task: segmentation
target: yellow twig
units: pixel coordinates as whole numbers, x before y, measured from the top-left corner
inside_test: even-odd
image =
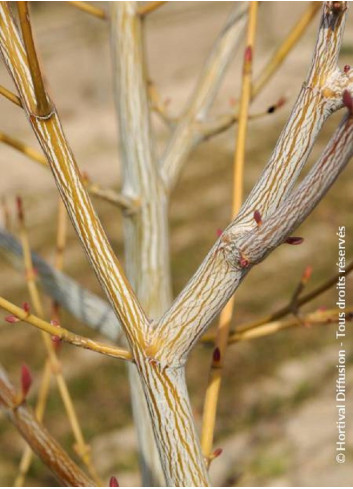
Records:
[[[22,104],[20,98],[15,94],[6,88],[4,86],[0,85],[0,94],[12,102],[16,105],[20,107],[22,107]]]
[[[86,13],[96,17],[103,20],[106,20],[107,16],[104,10],[101,9],[89,3],[81,1],[68,1],[68,3]]]
[[[132,356],[130,352],[124,349],[108,345],[102,342],[95,341],[90,339],[73,333],[60,326],[55,326],[40,318],[33,314],[29,314],[19,307],[8,301],[4,298],[0,296],[0,308],[4,309],[17,318],[61,340],[76,346],[90,350],[112,357],[132,361]]]
[[[321,2],[311,2],[311,3],[305,12],[279,47],[254,82],[252,89],[252,99],[258,94],[281,65],[289,53],[297,43],[316,14],[321,7]]]
[[[253,52],[255,39],[257,18],[258,2],[254,1],[249,3],[249,15],[246,39],[246,48],[245,48],[241,90],[238,127],[234,163],[233,197],[232,210],[232,216],[236,215],[240,208],[242,200],[243,186],[243,173],[245,154],[245,148],[249,108],[251,93]],[[228,342],[230,320],[232,316],[234,304],[234,297],[232,297],[227,304],[221,313],[218,327],[209,380],[205,398],[201,440],[201,445],[204,455],[209,462],[212,451],[216,416],[217,406],[221,383],[222,371],[223,362]]]
[[[85,442],[72,400],[64,377],[62,373],[61,365],[51,341],[47,334],[42,332],[43,339],[48,355],[48,359],[44,367],[42,396],[38,399],[37,410],[41,415],[40,420],[41,420],[45,410],[49,386],[49,383],[45,375],[48,364],[55,376],[59,390],[76,442],[76,450],[86,465],[91,475],[97,484],[102,485],[92,464],[89,447]],[[18,210],[20,225],[20,229],[27,283],[30,295],[31,302],[37,315],[43,318],[44,312],[39,292],[36,284],[27,229],[25,223],[24,212],[21,199],[18,199]],[[62,202],[59,208],[59,217],[57,239],[57,265],[62,263],[62,256],[65,243],[65,217],[66,211]],[[19,475],[16,480],[16,485],[23,485],[24,479],[31,462],[32,455],[26,450],[23,455],[20,466]]]
[[[92,195],[119,207],[131,215],[136,212],[139,206],[139,202],[122,195],[114,190],[103,188],[99,185],[84,178],[84,185],[90,193]],[[0,131],[0,141],[8,145],[24,154],[33,160],[49,169],[48,163],[44,155],[34,148],[19,140]]]
[[[263,325],[280,319],[288,314],[292,313],[292,298],[288,303],[288,304],[269,314],[250,322],[239,325],[236,332],[241,333],[251,330]],[[337,283],[338,277],[342,274],[336,274],[311,291],[297,299],[296,304],[298,308],[313,300],[319,296]],[[215,339],[215,334],[209,334],[203,336],[202,341],[205,343],[212,343]],[[346,266],[346,270],[345,272],[346,276],[353,271],[353,261]]]
[[[306,325],[310,326],[311,325],[331,323],[336,323],[338,318],[338,312],[344,312],[347,314],[353,313],[353,307],[348,307],[344,310],[340,309],[335,309],[324,311],[318,311],[307,314],[300,318],[295,317],[285,320],[270,322],[246,331],[233,333],[229,338],[229,344],[236,343],[269,335],[289,328]]]
[[[28,2],[24,1],[19,1],[17,4],[21,28],[23,40],[27,56],[28,64],[33,84],[37,106],[36,111],[39,116],[44,117],[48,116],[52,109],[50,102],[48,100],[46,93],[34,43],[31,25],[29,17]]]
[[[137,12],[140,16],[144,16],[149,14],[156,10],[162,6],[166,3],[168,3],[165,1],[153,1],[145,4],[139,8],[138,8]]]

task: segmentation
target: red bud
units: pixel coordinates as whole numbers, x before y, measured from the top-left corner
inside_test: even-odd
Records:
[[[220,362],[221,357],[221,353],[219,348],[217,347],[216,347],[213,352],[213,362],[217,363]]]
[[[27,365],[23,364],[21,370],[21,381],[22,393],[23,399],[26,399],[28,393],[32,383],[32,377],[29,369]]]
[[[252,48],[251,46],[247,46],[245,49],[244,55],[244,59],[245,63],[250,63],[252,60]]]
[[[28,302],[24,302],[22,306],[23,310],[28,314],[30,313],[30,306]]]
[[[259,227],[262,223],[262,220],[260,212],[257,210],[255,210],[254,215],[254,219],[256,222]]]
[[[351,68],[351,66],[347,64],[347,65],[344,66],[343,70],[345,74],[348,74]]]
[[[217,236],[220,237],[222,235],[223,231],[222,229],[218,228],[216,232]]]
[[[353,100],[351,95],[349,91],[348,90],[344,90],[343,95],[343,102],[344,106],[348,109],[350,113],[353,113]]]
[[[51,338],[54,348],[57,349],[61,346],[61,338],[57,335],[53,335]]]
[[[117,478],[114,476],[113,475],[110,479],[109,483],[109,487],[119,487],[119,484]]]
[[[5,317],[5,321],[7,321],[9,323],[15,323],[20,322],[20,319],[13,315],[9,315]]]
[[[288,237],[285,241],[285,243],[292,245],[299,245],[303,243],[304,239],[305,238],[299,237]]]
[[[243,256],[242,255],[239,261],[239,264],[241,268],[247,268],[249,265],[249,260]]]

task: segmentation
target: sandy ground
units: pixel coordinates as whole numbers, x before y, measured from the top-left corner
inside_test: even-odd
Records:
[[[336,421],[337,415],[334,406],[334,388],[337,348],[332,329],[290,332],[272,339],[242,345],[231,350],[225,376],[216,441],[225,451],[214,465],[213,474],[215,482],[226,485],[301,486],[350,486],[352,479],[352,422],[348,431],[347,464],[339,465],[335,463]],[[35,5],[33,16],[37,41],[48,84],[81,169],[97,182],[119,188],[120,170],[117,147],[119,143],[113,103],[108,30],[106,25],[64,4],[40,2]],[[171,245],[175,292],[184,285],[214,240],[217,228],[223,228],[229,220],[232,154],[235,145],[233,129],[194,150],[171,202]],[[306,264],[314,266],[313,285],[335,271],[337,226],[345,224],[352,238],[353,234],[351,211],[353,199],[351,188],[353,172],[351,166],[325,200],[298,233],[305,236],[305,245],[299,248],[283,247],[252,273],[237,295],[237,321],[243,321],[272,310],[288,298]],[[118,372],[103,359],[69,349],[63,352],[68,377],[82,418],[86,420],[84,429],[103,477],[117,473],[123,486],[138,483],[134,437],[127,405],[128,394],[124,371]],[[214,39],[228,16],[232,4],[225,2],[170,2],[147,20],[146,41],[151,76],[158,85],[163,98],[170,98],[169,110],[173,114],[180,114]],[[247,146],[246,191],[254,184],[272,149],[308,70],[317,24],[317,18],[276,76],[251,108],[256,112],[271,106],[282,94],[288,97],[287,105],[276,114],[250,124]],[[33,248],[49,259],[53,258],[53,240],[57,201],[56,191],[50,173],[10,148],[1,145],[0,162],[1,167],[0,194],[7,197],[12,211],[14,195],[24,195]],[[265,2],[261,5],[254,73],[259,71],[293,23],[307,6],[307,2]],[[20,325],[16,337],[8,326],[1,326],[0,357],[15,379],[20,361],[33,361],[26,345],[32,344],[35,353],[32,367],[39,373],[42,355],[32,330]],[[12,484],[23,443],[0,417],[0,485]],[[191,360],[188,373],[196,419],[200,419],[203,393],[207,381],[208,351],[197,350]],[[65,269],[84,285],[99,293],[99,288],[71,229]],[[0,98],[0,129],[36,146],[36,142],[20,110]],[[213,110],[214,115],[229,111],[229,101],[239,94],[241,48],[229,70]],[[16,302],[26,297],[22,278],[1,260],[0,293]],[[120,218],[108,204],[97,202],[97,208],[115,248],[121,252]],[[54,393],[47,424],[68,448],[73,442]],[[350,13],[340,66],[353,60],[353,19]],[[340,116],[336,115],[327,123],[313,152],[312,162],[328,139]],[[30,474],[29,485],[54,483],[37,462]],[[156,129],[161,150],[169,133],[156,119]],[[118,375],[123,380],[118,402],[109,382]],[[335,292],[322,296],[318,305],[334,306]],[[351,350],[347,375],[350,399],[353,379]],[[0,83],[11,86],[7,73],[0,65]],[[87,412],[90,405],[95,406],[94,412]]]

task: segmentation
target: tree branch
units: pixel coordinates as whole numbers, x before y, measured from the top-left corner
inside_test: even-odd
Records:
[[[150,328],[150,324],[125,276],[120,264],[113,252],[101,224],[98,219],[82,182],[77,165],[65,137],[57,114],[54,107],[52,112],[44,117],[37,116],[30,110],[36,102],[33,86],[30,82],[31,78],[26,58],[26,54],[6,3],[1,1],[0,14],[0,29],[1,51],[9,72],[17,87],[23,105],[29,117],[29,121],[47,158],[52,170],[59,191],[64,202],[73,225],[78,234],[92,266],[96,273],[101,285],[123,326],[132,349],[136,351],[142,348],[144,344],[144,338]]]
[[[240,6],[236,5],[231,14],[229,19],[216,40],[193,92],[186,105],[186,110],[184,114],[180,119],[162,156],[161,163],[161,174],[167,185],[170,189],[175,185],[185,161],[191,150],[203,137],[197,129],[197,124],[205,118],[214,100],[226,69],[230,61],[233,59],[234,51],[240,42],[246,22],[246,17],[247,7],[246,3],[241,3]]]
[[[54,325],[36,316],[13,304],[2,297],[0,297],[0,308],[4,309],[12,314],[15,318],[23,321],[59,339],[76,346],[80,347],[106,355],[112,357],[127,360],[132,360],[132,354],[126,350],[100,342],[95,341],[90,339],[73,333],[64,328],[60,325]],[[8,319],[9,322],[18,322],[9,318],[13,317],[11,315]]]
[[[317,90],[304,88],[288,122],[276,146],[275,153],[241,210],[239,215],[228,227],[210,251],[198,270],[170,308],[161,319],[153,335],[154,347],[159,353],[157,358],[164,365],[177,365],[185,362],[187,355],[200,336],[237,288],[253,264],[260,262],[294,230],[308,215],[327,191],[349,160],[352,150],[352,116],[348,114],[328,145],[322,157],[295,192],[289,194],[295,183],[302,165],[325,117],[342,106],[342,86],[350,82],[349,77],[337,76],[336,63],[343,33],[346,5],[325,3],[312,68],[309,75],[310,84],[321,82]],[[327,90],[327,77],[331,83],[333,79],[340,78],[339,89],[327,98],[323,92]],[[269,216],[259,227],[252,216],[257,209],[264,216]],[[283,207],[278,207],[283,202]]]
[[[94,487],[95,483],[89,479],[73,461],[43,426],[37,421],[35,416],[31,409],[24,403],[18,405],[18,395],[9,380],[3,367],[0,364],[0,406],[14,425],[34,451],[62,484],[73,487]]]
[[[83,287],[63,272],[58,271],[38,255],[32,252],[32,259],[42,287],[46,293],[65,309],[82,322],[97,331],[111,340],[117,342],[121,342],[124,336],[121,326],[109,304],[98,296]],[[19,270],[23,270],[22,263],[22,250],[18,241],[14,236],[0,228],[0,250],[2,255],[14,266]]]
[[[83,183],[91,195],[106,201],[121,208],[129,215],[133,214],[138,211],[139,204],[138,199],[132,199],[111,189],[101,187],[100,185],[85,178]],[[19,140],[7,134],[0,132],[0,141],[17,150],[43,166],[50,169],[48,162],[44,155],[34,148]]]

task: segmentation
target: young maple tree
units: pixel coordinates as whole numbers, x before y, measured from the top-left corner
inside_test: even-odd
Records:
[[[235,292],[250,270],[283,243],[298,245],[303,239],[291,235],[319,203],[347,164],[353,152],[353,72],[348,65],[341,71],[337,65],[347,12],[347,2],[317,2],[310,5],[258,77],[253,77],[252,69],[259,2],[236,3],[227,22],[215,42],[184,112],[177,120],[170,119],[154,85],[147,76],[143,37],[143,18],[166,2],[152,2],[140,6],[135,2],[110,2],[108,13],[86,2],[69,2],[108,22],[111,38],[117,116],[119,121],[123,175],[121,193],[100,187],[81,174],[64,133],[58,113],[44,83],[33,38],[27,2],[0,3],[0,48],[3,60],[15,86],[15,93],[1,86],[1,94],[21,107],[42,149],[41,154],[12,137],[1,133],[0,139],[50,169],[69,217],[106,296],[106,303],[61,272],[61,255],[65,238],[65,208],[61,206],[58,232],[56,269],[30,251],[21,198],[17,200],[21,232],[21,244],[5,229],[0,230],[0,247],[13,255],[24,255],[30,301],[21,308],[0,297],[0,307],[9,313],[8,322],[24,321],[40,329],[48,353],[36,413],[25,403],[32,377],[27,367],[22,367],[22,392],[18,394],[2,367],[0,371],[0,405],[29,445],[22,458],[17,484],[21,485],[31,462],[31,448],[52,471],[62,484],[73,486],[102,485],[85,442],[65,380],[59,367],[56,344],[64,341],[128,362],[134,416],[141,455],[143,482],[145,486],[209,486],[208,465],[219,453],[212,445],[224,356],[228,344],[273,333],[302,323],[323,324],[337,320],[337,310],[315,311],[302,318],[282,320],[284,316],[321,293],[336,282],[334,277],[309,294],[301,295],[310,273],[306,271],[290,304],[271,315],[240,327],[234,333],[230,329]],[[173,188],[193,147],[235,124],[237,128],[234,173],[233,220],[219,236],[198,269],[178,296],[172,301],[168,227],[168,205]],[[309,73],[295,102],[288,120],[259,179],[243,203],[243,176],[249,107],[298,40],[319,9],[321,17]],[[185,365],[192,349],[200,341],[214,342],[209,384],[206,395],[201,440],[195,426],[185,379]],[[75,436],[78,452],[88,472],[80,468],[41,424],[51,373],[54,373]],[[227,67],[244,35],[245,45],[240,99],[231,114],[210,121],[208,115]],[[61,306],[110,339],[113,343],[95,341],[66,330],[57,320],[46,322],[34,268],[45,291]],[[113,250],[91,202],[90,194],[103,198],[124,212],[125,270]],[[299,177],[322,127],[329,116],[345,106],[344,116],[320,157],[298,184]],[[172,130],[162,155],[158,158],[151,116],[155,110]],[[216,336],[205,334],[212,321],[220,313]],[[282,104],[281,100],[267,111],[272,112]],[[109,485],[118,485],[113,476]],[[346,274],[353,268],[348,264]]]

